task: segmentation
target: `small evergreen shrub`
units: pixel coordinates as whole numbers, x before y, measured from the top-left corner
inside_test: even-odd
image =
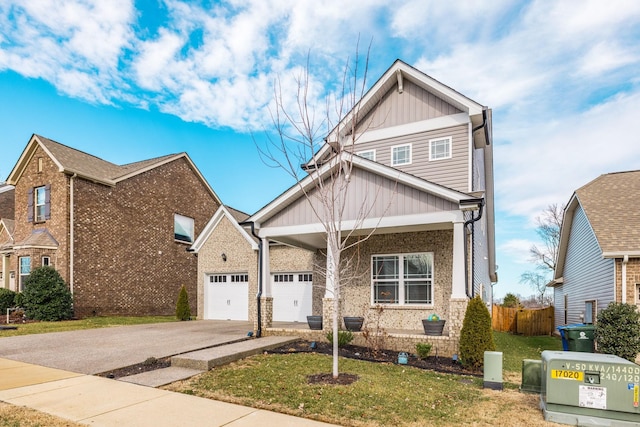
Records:
[[[490,313],[480,297],[478,296],[470,300],[466,310],[461,331],[460,344],[460,357],[461,361],[464,366],[472,369],[479,370],[484,366],[484,351],[495,351],[495,344],[493,338]]]
[[[176,315],[177,319],[183,321],[190,320],[191,314],[189,304],[187,291],[185,285],[182,285],[180,290],[176,307]]]
[[[338,333],[338,347],[343,347],[347,345],[353,341],[354,337],[353,333],[351,331],[345,330],[339,330]],[[332,343],[333,343],[333,332],[329,331],[326,335],[327,340]]]
[[[16,293],[14,297],[14,307],[23,307],[23,294],[21,293]]]
[[[16,293],[8,289],[0,288],[0,314],[6,314],[6,310],[9,308],[14,307],[15,303],[15,299]]]
[[[595,325],[595,339],[597,343],[599,352],[603,353],[616,355],[633,362],[640,351],[640,314],[634,305],[619,303],[610,303],[607,308],[600,311],[597,316],[597,321]]]
[[[432,349],[432,344],[428,343],[417,343],[416,346],[416,352],[417,356],[421,359],[426,359],[429,355]]]
[[[70,319],[73,313],[72,302],[72,296],[66,284],[60,275],[53,267],[47,266],[43,266],[33,270],[25,280],[21,306],[25,309],[26,316],[31,319],[43,321],[56,321]]]

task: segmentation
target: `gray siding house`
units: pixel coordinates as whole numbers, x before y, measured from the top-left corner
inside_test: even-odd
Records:
[[[602,175],[579,189],[573,194],[565,210],[561,233],[557,264],[553,280],[550,285],[554,288],[555,314],[555,326],[575,323],[594,323],[598,312],[612,302],[640,304],[640,213],[633,207],[640,188],[640,170]]]

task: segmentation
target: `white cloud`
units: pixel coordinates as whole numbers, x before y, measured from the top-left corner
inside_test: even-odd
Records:
[[[499,246],[498,250],[502,253],[508,254],[508,255],[512,262],[519,264],[531,264],[530,257],[531,259],[530,249],[535,242],[529,240],[523,239],[513,239],[506,241]]]

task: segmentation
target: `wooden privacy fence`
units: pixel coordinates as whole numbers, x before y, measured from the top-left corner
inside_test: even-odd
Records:
[[[548,335],[553,332],[554,324],[554,310],[553,306],[541,309],[529,309],[509,308],[496,305],[493,305],[492,312],[492,328],[497,331],[515,333],[527,336]]]

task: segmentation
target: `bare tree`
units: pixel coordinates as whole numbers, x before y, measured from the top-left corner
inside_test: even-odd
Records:
[[[269,141],[258,148],[263,160],[271,166],[282,168],[294,178],[315,217],[323,227],[326,240],[327,256],[326,268],[320,271],[331,285],[333,298],[333,376],[338,378],[338,334],[341,288],[350,278],[348,271],[353,268],[352,260],[343,259],[344,252],[367,239],[376,230],[369,227],[367,232],[362,230],[364,220],[368,218],[377,197],[375,190],[369,197],[360,195],[357,219],[350,218],[350,227],[344,227],[345,214],[349,200],[355,196],[348,191],[353,170],[354,148],[358,137],[369,127],[361,122],[359,103],[366,91],[369,49],[364,59],[360,58],[357,48],[355,58],[347,61],[342,74],[342,85],[338,92],[326,97],[322,112],[318,114],[311,95],[311,82],[309,57],[303,73],[295,79],[297,86],[294,107],[292,112],[284,96],[281,81],[276,81],[274,92],[275,107],[270,111],[276,136],[267,137]]]
[[[547,286],[548,280],[546,276],[538,272],[532,271],[527,271],[522,274],[520,278],[520,283],[529,285],[536,293],[536,297],[538,301],[541,305],[544,305],[545,299],[545,294]]]
[[[558,251],[560,240],[560,234],[563,218],[565,205],[559,205],[554,203],[546,207],[540,216],[536,217],[536,231],[541,240],[543,246],[539,247],[534,244],[530,249],[531,261],[544,270],[554,271],[556,266]]]

